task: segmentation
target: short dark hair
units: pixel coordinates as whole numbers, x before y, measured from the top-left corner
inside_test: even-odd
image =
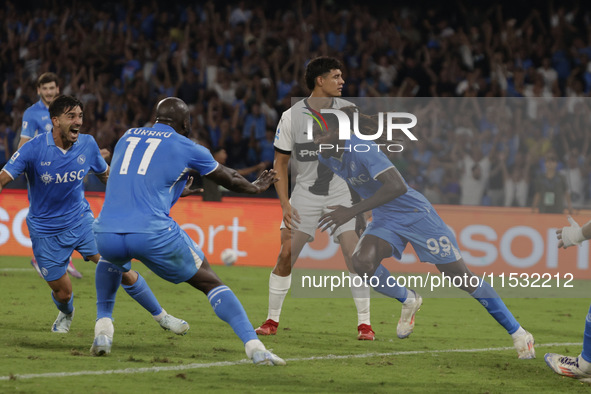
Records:
[[[75,97],[73,96],[59,95],[50,103],[49,108],[50,118],[57,117],[67,112],[71,109],[78,106],[83,111],[83,103]]]
[[[332,70],[337,69],[342,70],[343,67],[341,62],[335,58],[329,57],[317,57],[310,61],[307,66],[305,72],[305,79],[307,87],[312,91],[315,87],[316,83],[315,81],[317,77],[326,74]]]
[[[58,77],[55,73],[51,72],[47,72],[40,75],[37,80],[37,87],[39,87],[44,84],[54,82],[56,83],[56,86],[59,86]]]

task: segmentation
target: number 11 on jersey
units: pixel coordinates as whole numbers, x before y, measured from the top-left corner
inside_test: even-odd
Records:
[[[154,154],[158,146],[162,141],[161,139],[153,138],[148,138],[145,142],[150,145],[146,149],[143,155],[136,174],[145,175]],[[128,172],[130,162],[133,155],[134,151],[138,145],[142,138],[136,137],[129,137],[125,140],[130,143],[129,144],[126,149],[119,173],[120,174],[127,174]]]

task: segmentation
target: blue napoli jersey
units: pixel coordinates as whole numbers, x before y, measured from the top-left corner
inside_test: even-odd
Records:
[[[55,235],[76,225],[84,215],[92,215],[89,204],[84,197],[83,179],[90,171],[99,174],[104,173],[108,168],[107,164],[102,157],[98,146],[91,135],[80,134],[77,141],[66,151],[56,146],[54,142],[52,133],[44,133],[30,140],[17,151],[3,168],[14,180],[24,172],[28,183],[28,196],[30,204],[27,220],[30,234],[34,236]]]
[[[216,169],[218,164],[207,149],[179,134],[170,126],[157,123],[151,128],[131,128],[120,139],[115,147],[103,208],[93,227],[96,232],[131,233],[143,233],[159,231],[170,227],[173,221],[169,214],[171,207],[175,204],[184,188],[190,169],[196,170],[202,175],[207,175]]]
[[[375,194],[382,185],[376,178],[385,171],[391,168],[397,170],[384,153],[378,150],[376,146],[368,145],[371,149],[367,152],[355,151],[354,146],[358,144],[367,145],[369,141],[363,141],[353,135],[350,140],[346,141],[344,154],[338,159],[331,156],[328,160],[318,154],[319,160],[347,182],[364,200]],[[372,210],[373,220],[391,221],[399,225],[405,226],[413,223],[420,219],[433,209],[429,201],[420,193],[412,188],[403,180],[408,189],[406,193]]]
[[[32,138],[39,134],[51,131],[53,127],[48,108],[45,105],[41,100],[40,100],[24,111],[21,132],[21,137],[27,137]]]

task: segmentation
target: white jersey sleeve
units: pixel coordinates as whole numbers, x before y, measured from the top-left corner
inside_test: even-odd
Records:
[[[293,142],[291,113],[291,109],[289,109],[283,113],[277,127],[274,144],[275,148],[286,153],[290,153],[293,149]]]

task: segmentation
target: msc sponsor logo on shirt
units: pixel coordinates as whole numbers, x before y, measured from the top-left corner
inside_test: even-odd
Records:
[[[85,176],[85,171],[86,170],[82,169],[78,171],[72,171],[61,174],[57,173],[53,176],[47,172],[41,175],[41,181],[46,185],[47,185],[55,181],[56,184],[73,182],[83,180]]]
[[[351,177],[347,178],[347,182],[352,185],[354,186],[357,185],[361,185],[369,181],[370,181],[370,177],[365,174],[361,174],[356,177]]]

